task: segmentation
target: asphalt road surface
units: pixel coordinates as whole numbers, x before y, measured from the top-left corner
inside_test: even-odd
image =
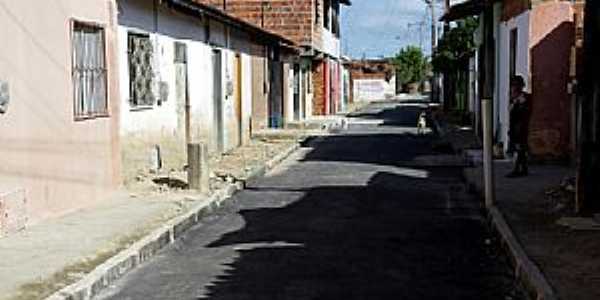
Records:
[[[103,299],[312,299],[523,299],[507,263],[484,224],[480,203],[466,192],[461,179],[461,166],[454,156],[434,151],[434,135],[416,136],[417,115],[423,107],[397,103],[383,103],[370,106],[352,115],[347,128],[335,135],[311,141],[265,177],[251,183],[247,189],[237,194],[215,214],[205,218],[179,241],[165,249],[152,260],[129,274],[99,297]]]

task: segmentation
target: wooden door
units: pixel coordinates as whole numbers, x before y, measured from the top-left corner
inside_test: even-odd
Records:
[[[224,139],[223,110],[222,87],[222,59],[220,50],[214,50],[212,59],[213,61],[213,105],[214,129],[215,127],[214,133],[216,148],[219,153],[222,153],[224,149]]]
[[[237,54],[234,61],[235,65],[235,109],[237,122],[238,136],[238,145],[242,145],[243,135],[242,108],[242,62],[240,54]]]
[[[176,93],[178,117],[178,128],[184,131],[185,141],[186,145],[190,143],[191,141],[190,101],[189,96],[188,70],[187,57],[187,45],[176,41],[175,46],[175,57],[174,61],[176,73]]]

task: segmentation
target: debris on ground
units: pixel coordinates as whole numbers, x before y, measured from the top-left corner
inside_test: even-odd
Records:
[[[248,143],[222,155],[216,155],[209,158],[210,178],[210,190],[221,188],[224,184],[243,180],[267,161],[296,143],[301,136],[295,133],[286,135],[282,134],[276,135],[272,137],[262,137],[250,140]],[[138,197],[148,196],[158,194],[175,192],[180,192],[187,189],[187,166],[184,166],[180,169],[158,170],[151,171],[151,170],[140,171],[136,176],[134,181],[126,184],[127,190]]]
[[[545,190],[545,197],[547,201],[548,209],[549,213],[565,213],[571,211],[573,211],[575,198],[575,177],[569,176],[565,176],[561,181],[559,186],[552,187]]]

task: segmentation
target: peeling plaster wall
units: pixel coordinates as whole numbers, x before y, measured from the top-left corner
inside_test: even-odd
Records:
[[[210,114],[202,103],[211,97],[211,89],[199,88],[197,84],[211,82],[212,74],[211,48],[205,44],[205,27],[199,20],[181,15],[160,6],[155,7],[158,11],[156,19],[154,17],[154,7],[152,1],[134,0],[119,1],[120,10],[118,36],[122,117],[121,132],[123,143],[122,152],[124,167],[124,178],[126,183],[137,175],[149,169],[151,165],[151,158],[155,145],[160,146],[163,169],[180,169],[186,164],[185,123],[184,105],[176,95],[176,79],[174,59],[174,42],[187,44],[188,60],[188,73],[191,129],[193,140],[207,139],[210,131],[203,123]],[[130,95],[128,51],[128,36],[129,32],[149,34],[154,47],[154,75],[157,82],[165,82],[168,87],[168,97],[148,108],[137,108],[130,103]]]
[[[120,4],[119,33],[119,60],[123,114],[121,133],[123,141],[124,180],[131,180],[139,173],[147,171],[150,167],[155,145],[160,146],[163,169],[172,169],[181,170],[187,162],[185,132],[185,106],[176,94],[176,76],[174,58],[174,43],[178,42],[187,45],[188,88],[190,109],[190,141],[206,143],[212,155],[218,154],[214,109],[214,79],[213,50],[217,49],[221,51],[222,67],[221,72],[222,90],[223,150],[228,151],[238,146],[241,141],[249,141],[250,120],[252,103],[252,69],[250,59],[250,37],[230,29],[215,20],[208,21],[210,32],[208,37],[206,23],[201,20],[171,10],[163,6],[157,6],[157,14],[155,20],[153,2],[139,0],[121,0]],[[155,54],[155,73],[156,81],[166,82],[169,89],[167,99],[148,108],[136,108],[129,103],[129,68],[127,48],[127,37],[129,32],[140,32],[149,34],[154,44]],[[242,65],[242,135],[240,140],[239,123],[234,102],[235,86],[234,82],[236,53],[240,54]]]

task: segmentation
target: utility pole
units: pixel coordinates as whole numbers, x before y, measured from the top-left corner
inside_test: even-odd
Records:
[[[435,52],[437,44],[437,24],[435,6],[435,1],[433,0],[424,0],[428,6],[430,11],[431,19],[431,50],[432,56],[434,52]]]
[[[453,98],[454,89],[453,82],[451,82],[451,74],[442,74],[441,82],[441,86],[440,98],[443,98],[444,110],[449,109],[454,97]],[[446,35],[450,30],[450,22],[446,19],[444,22],[443,35]],[[445,12],[446,17],[450,10],[450,0],[444,0],[444,6]]]
[[[410,32],[411,27],[418,27],[419,33],[419,46],[422,51],[423,51],[423,29],[425,26],[425,22],[421,21],[423,22],[408,23],[407,27]]]
[[[428,6],[430,11],[431,19],[431,56],[433,57],[436,51],[437,43],[437,24],[435,8],[435,0],[424,0]],[[431,100],[434,102],[439,102],[439,90],[440,90],[438,82],[438,76],[434,73],[431,79]]]
[[[484,171],[484,181],[485,201],[486,207],[490,207],[494,205],[495,199],[495,181],[494,176],[493,153],[493,94],[495,82],[494,70],[496,65],[494,63],[495,53],[493,31],[493,8],[488,4],[485,8],[483,19],[484,23],[483,36],[482,67],[480,75],[482,84],[482,91],[481,96],[482,108],[484,149],[483,149]]]

